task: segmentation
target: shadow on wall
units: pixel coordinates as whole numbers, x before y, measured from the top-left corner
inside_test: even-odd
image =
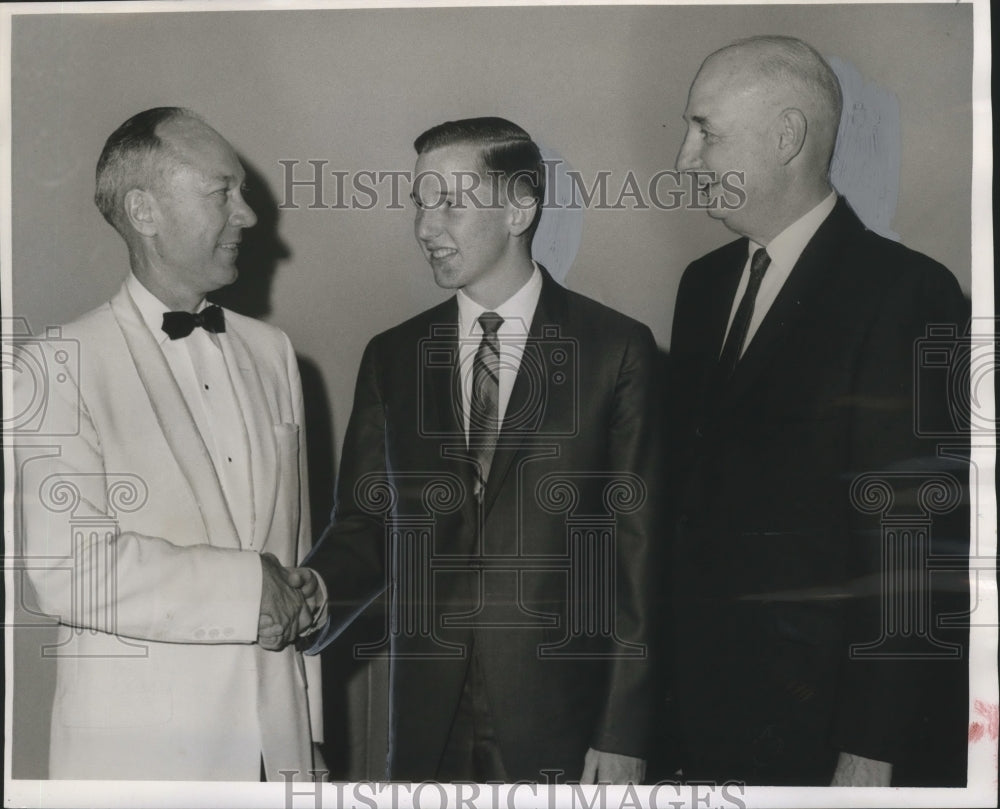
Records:
[[[292,255],[290,248],[283,242],[278,231],[280,212],[277,201],[265,178],[253,165],[240,154],[240,160],[246,171],[246,183],[245,200],[257,215],[257,223],[254,227],[244,230],[238,259],[239,277],[233,284],[210,294],[212,301],[246,316],[257,318],[266,317],[271,311],[271,287],[279,262],[289,259]]]
[[[365,718],[371,715],[368,663],[354,659],[353,650],[356,643],[369,642],[377,637],[378,618],[372,618],[370,609],[344,632],[337,642],[327,647],[322,654],[323,668],[322,684],[324,727],[323,755],[331,780],[362,780],[367,778],[371,728]],[[333,421],[325,383],[318,365],[309,358],[297,355],[303,390],[308,453],[311,523],[313,542],[317,542],[330,521],[337,464],[334,454]],[[374,734],[378,737],[383,732],[375,729]]]
[[[351,717],[366,711],[367,694],[350,686],[361,665],[351,658],[353,628],[336,643],[327,648],[322,655],[323,669],[324,739],[323,756],[333,780],[347,780],[357,753],[352,751],[365,741],[358,738],[359,728],[352,728]],[[337,463],[335,459],[332,415],[326,387],[320,368],[314,361],[301,355],[297,356],[303,391],[309,480],[310,513],[309,517],[314,543],[318,541],[330,520]]]
[[[865,78],[854,65],[836,57],[830,57],[829,62],[840,83],[843,99],[843,109],[834,153],[830,169],[831,182],[835,189],[850,202],[852,208],[867,227],[881,235],[899,242],[900,237],[892,228],[899,196],[902,144],[902,137],[899,100],[894,93]]]

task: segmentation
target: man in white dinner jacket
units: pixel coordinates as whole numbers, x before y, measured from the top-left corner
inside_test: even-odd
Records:
[[[19,435],[17,459],[21,548],[41,609],[61,621],[56,684],[51,727],[49,777],[63,779],[282,780],[281,770],[297,770],[308,781],[321,731],[319,666],[287,645],[310,616],[300,593],[288,585],[284,567],[297,564],[309,549],[306,466],[301,387],[295,356],[286,334],[271,326],[207,304],[205,295],[234,281],[242,229],[253,226],[257,218],[242,196],[245,173],[233,148],[193,112],[179,108],[155,108],[135,115],[110,135],[98,163],[95,203],[127,243],[132,271],[113,299],[62,328],[60,340],[41,341],[32,347],[48,375],[44,417],[52,423],[79,423],[64,435]],[[14,407],[38,396],[37,379],[17,374]]]

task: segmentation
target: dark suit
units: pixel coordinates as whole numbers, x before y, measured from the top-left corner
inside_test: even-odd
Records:
[[[473,496],[473,467],[467,456],[456,370],[458,307],[453,298],[373,338],[363,355],[341,463],[333,521],[308,564],[322,575],[330,597],[331,618],[317,645],[324,645],[392,580],[393,597],[389,777],[416,780],[435,778],[462,689],[471,648],[479,657],[504,767],[509,779],[542,780],[541,769],[563,770],[562,780],[579,778],[587,747],[639,757],[646,753],[652,685],[650,649],[654,552],[663,539],[656,518],[659,455],[656,451],[655,345],[648,327],[559,286],[543,271],[543,285],[480,508]],[[386,527],[393,533],[387,574]]]
[[[747,256],[747,239],[736,240],[694,262],[684,274],[677,299],[671,348],[673,493],[676,516],[674,555],[674,683],[686,775],[721,780],[732,778],[758,784],[829,784],[839,750],[898,764],[918,716],[925,666],[912,660],[848,657],[848,645],[878,641],[881,627],[882,520],[921,511],[916,493],[923,482],[934,479],[959,498],[968,473],[961,462],[936,457],[936,442],[916,437],[914,390],[919,390],[921,418],[945,419],[945,388],[914,377],[914,347],[930,323],[955,324],[962,334],[968,314],[955,277],[933,260],[866,230],[842,198],[806,247],[727,385],[712,382],[737,285]],[[956,520],[958,535],[943,533],[940,513],[931,527],[936,551],[956,552],[967,539],[968,518]],[[881,649],[896,654],[915,649],[939,653],[937,644],[904,631],[886,640]],[[891,511],[879,509],[879,483],[855,478],[869,472],[887,480],[896,497]],[[927,568],[919,554],[911,559],[913,569]],[[902,539],[916,550],[917,541],[907,534]],[[938,512],[962,511],[954,503]]]

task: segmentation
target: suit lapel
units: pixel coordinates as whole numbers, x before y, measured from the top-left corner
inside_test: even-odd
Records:
[[[427,330],[428,338],[418,349],[418,355],[414,358],[420,399],[420,412],[414,415],[419,421],[419,433],[432,437],[442,461],[449,470],[459,475],[468,494],[467,500],[470,504],[474,502],[471,496],[474,484],[474,460],[467,448],[462,412],[461,380],[459,375],[460,343],[457,300],[453,297],[430,312]]]
[[[724,404],[735,404],[773,360],[777,346],[793,334],[795,324],[809,313],[811,304],[822,291],[830,272],[845,244],[844,229],[849,226],[853,215],[841,198],[835,209],[820,227],[806,246],[744,353],[723,393]]]
[[[716,260],[712,283],[705,285],[705,301],[690,311],[707,313],[693,324],[693,337],[688,341],[701,355],[701,372],[697,382],[700,391],[699,400],[709,407],[719,405],[718,398],[724,391],[718,387],[719,358],[721,353],[734,300],[746,259],[748,240],[743,238],[726,246]]]
[[[212,545],[240,548],[239,538],[210,455],[163,354],[143,320],[124,284],[109,304],[121,330],[151,407],[168,445],[200,508],[207,535]]]
[[[717,285],[707,291],[712,297],[703,310],[709,313],[702,325],[704,329],[704,345],[710,349],[709,354],[716,361],[721,353],[734,300],[747,256],[747,239],[741,239],[731,245],[731,249],[721,257],[722,266],[717,281]]]
[[[247,508],[251,510],[254,548],[263,549],[270,531],[278,485],[276,475],[279,471],[272,417],[264,387],[248,346],[238,330],[227,324],[227,338],[220,341],[242,417],[244,437],[249,448],[250,465],[251,503],[232,503],[233,508]]]
[[[460,381],[458,377],[458,369],[460,342],[457,300],[453,297],[432,311],[429,322],[429,341],[424,344],[415,360],[418,370],[418,383],[421,387],[422,411],[420,415],[423,429],[446,438],[462,439],[464,435]]]

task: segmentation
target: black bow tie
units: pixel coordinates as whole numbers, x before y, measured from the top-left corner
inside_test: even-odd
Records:
[[[172,311],[163,313],[162,330],[173,340],[189,336],[195,327],[201,327],[210,332],[217,333],[225,332],[224,314],[222,308],[217,305],[211,305],[196,314],[184,311]]]

